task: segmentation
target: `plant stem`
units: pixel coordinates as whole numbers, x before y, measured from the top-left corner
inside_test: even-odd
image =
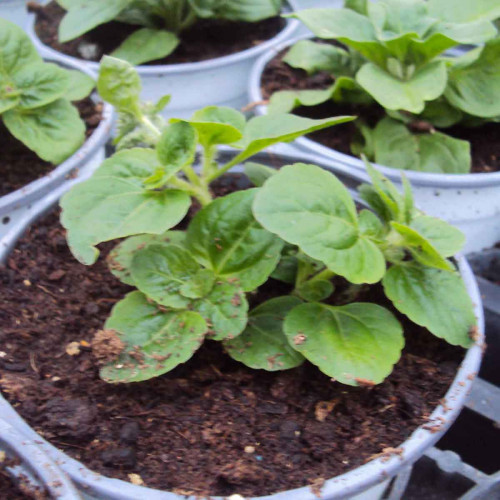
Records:
[[[203,160],[202,171],[202,176],[204,179],[208,179],[214,171],[214,161],[217,151],[216,147],[210,146],[204,148]]]
[[[207,187],[202,185],[198,186],[195,186],[190,183],[176,177],[172,177],[168,182],[170,185],[188,193],[191,196],[195,198],[199,201],[202,206],[205,206],[212,202],[212,197]]]
[[[140,122],[148,128],[157,138],[158,140],[161,136],[161,131],[152,123],[148,117],[143,114],[140,119]]]
[[[228,171],[229,169],[245,160],[247,158],[240,158],[240,154],[230,161],[218,169],[210,175],[207,179],[209,183],[216,179]]]
[[[324,269],[317,274],[308,280],[310,282],[321,280],[329,281],[331,279],[336,276],[336,273],[327,268]]]

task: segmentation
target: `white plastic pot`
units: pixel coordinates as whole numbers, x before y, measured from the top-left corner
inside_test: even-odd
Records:
[[[500,172],[488,173],[453,174],[439,174],[411,171],[403,171],[385,166],[374,164],[378,169],[394,183],[401,187],[401,177],[403,172],[412,184],[416,202],[419,207],[430,215],[441,218],[461,229],[467,237],[465,252],[478,251],[491,246],[500,240]],[[340,166],[348,167],[354,171],[365,171],[364,163],[358,158],[333,150],[307,138],[303,137],[296,140],[292,146],[280,146],[279,152],[304,152],[322,157],[329,168],[335,171]],[[280,52],[288,48],[304,37],[299,37],[280,45],[259,58],[253,67],[249,83],[249,102],[261,102],[263,98],[261,88],[262,73],[269,62]],[[256,114],[266,114],[268,106],[260,105],[255,107]]]
[[[476,344],[468,350],[454,380],[445,397],[446,407],[439,405],[428,419],[439,425],[431,430],[422,425],[403,444],[393,443],[403,450],[401,454],[387,459],[376,459],[351,471],[326,481],[321,491],[321,500],[376,500],[380,499],[391,478],[400,473],[419,458],[440,439],[461,411],[480,365],[484,340],[484,320],[480,294],[473,273],[464,257],[458,255],[457,260],[459,269],[474,304],[478,325],[479,338]],[[130,484],[120,480],[107,478],[91,471],[50,444],[34,431],[16,412],[13,407],[0,396],[0,412],[17,430],[30,439],[36,440],[40,446],[70,477],[81,491],[85,493],[85,498],[100,500],[135,500],[141,498],[152,500],[189,500],[182,496],[168,492],[164,492]],[[32,213],[14,228],[0,242],[0,263],[6,259],[28,227],[56,204],[60,196],[68,189],[68,185],[64,185],[40,202]],[[289,164],[299,161],[316,164],[328,169],[323,160],[306,155],[297,155],[293,156],[258,154],[253,160],[275,166]],[[317,500],[316,496],[308,486],[261,497],[252,500]],[[363,180],[365,174],[356,175],[349,179],[345,169],[341,169],[340,178],[352,186]],[[218,497],[212,500],[224,500]]]
[[[0,17],[16,24],[22,28],[25,28],[27,21],[28,17],[28,13],[26,7],[26,0],[0,0]]]
[[[294,33],[299,24],[297,20],[288,19],[281,32],[271,39],[244,51],[210,60],[192,63],[164,65],[146,65],[138,66],[137,70],[141,78],[143,87],[142,98],[148,101],[155,101],[166,94],[171,94],[172,100],[163,113],[165,117],[189,118],[197,110],[209,105],[228,106],[239,109],[247,104],[247,86],[252,66],[260,55],[289,39]],[[34,27],[35,23],[35,15],[30,13],[27,31],[39,52],[63,63],[77,62],[97,73],[99,69],[99,63],[86,61],[63,54],[42,43],[36,34]]]
[[[114,116],[113,107],[104,103],[101,122],[84,144],[70,157],[45,176],[31,182],[25,186],[4,196],[0,197],[0,238],[31,210],[34,203],[42,198],[70,178],[80,177],[85,173],[91,173],[103,162],[105,155],[105,144],[110,135]],[[67,62],[53,61],[65,67],[85,73],[95,79],[97,75],[77,61],[73,62]],[[29,164],[24,167],[29,169]],[[50,57],[45,60],[51,61]]]

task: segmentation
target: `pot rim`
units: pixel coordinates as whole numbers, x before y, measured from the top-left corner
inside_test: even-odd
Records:
[[[378,164],[371,163],[390,180],[400,183],[403,173],[413,185],[427,187],[460,188],[470,188],[491,187],[500,184],[500,172],[457,174],[445,174],[402,170]],[[263,101],[261,86],[261,77],[266,66],[278,53],[288,48],[301,40],[314,38],[310,35],[306,34],[294,38],[283,43],[262,55],[255,63],[251,71],[248,88],[250,102],[259,103]],[[322,145],[308,138],[302,137],[294,141],[298,146],[323,157],[331,166],[341,164],[356,170],[365,170],[364,162],[360,159],[340,152]],[[267,114],[267,106],[262,103],[255,107],[255,112],[260,115]]]
[[[456,260],[463,279],[474,304],[474,310],[477,320],[479,337],[475,344],[468,349],[454,379],[440,405],[436,407],[429,418],[428,423],[420,426],[398,447],[403,450],[400,455],[375,459],[355,469],[326,481],[320,493],[325,500],[340,500],[363,491],[394,476],[403,468],[411,464],[421,457],[426,450],[437,442],[454,421],[464,405],[480,366],[484,341],[484,319],[481,298],[475,278],[464,256],[457,255]],[[148,498],[148,500],[187,500],[185,496],[134,485],[121,480],[109,478],[93,472],[46,441],[32,429],[0,394],[0,413],[20,432],[31,439],[36,439],[40,445],[60,466],[83,491],[94,494],[100,499],[134,500],[138,498]],[[14,227],[7,234],[0,242],[0,261],[6,257],[29,226],[51,209],[75,181],[60,187],[38,203],[28,215]],[[308,485],[297,489],[284,491],[261,497],[256,497],[252,500],[318,500]],[[327,169],[324,158],[316,158],[305,155],[288,155],[272,154],[273,158],[283,158],[286,162],[301,160],[313,161],[320,166]],[[261,153],[254,156],[256,161],[264,161],[270,157]],[[213,497],[214,500],[224,500],[220,497]],[[195,496],[188,499],[195,500]]]
[[[285,25],[274,37],[255,46],[236,53],[203,61],[186,63],[157,65],[139,65],[135,67],[141,77],[148,76],[152,76],[173,75],[183,73],[198,72],[211,70],[230,65],[236,64],[264,53],[276,45],[282,43],[291,36],[298,27],[300,23],[297,19],[285,19]],[[87,66],[97,73],[98,72],[100,63],[93,61],[88,61],[64,54],[46,45],[41,41],[36,33],[35,27],[36,15],[33,13],[29,13],[26,27],[26,31],[40,53],[49,55],[54,58],[66,62],[78,62]],[[45,4],[50,0],[45,0]]]
[[[75,171],[84,166],[88,158],[96,153],[96,151],[102,147],[108,139],[115,116],[113,107],[99,98],[99,102],[103,104],[102,114],[102,118],[98,126],[77,151],[47,174],[40,178],[32,181],[20,188],[5,195],[0,198],[0,217],[6,216],[15,209],[25,206],[41,198],[57,185],[61,183]],[[63,62],[55,60],[48,56],[42,55],[43,59],[49,62],[53,62],[84,73],[96,80],[96,74],[88,68],[77,62]]]

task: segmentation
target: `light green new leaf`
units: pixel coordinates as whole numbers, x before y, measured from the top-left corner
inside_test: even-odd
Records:
[[[454,269],[453,265],[442,256],[424,236],[414,229],[405,225],[392,221],[391,225],[396,232],[402,237],[402,245],[411,253],[415,260],[419,262],[423,265],[440,269],[451,271]]]
[[[100,0],[79,0],[75,2],[66,3],[68,11],[62,20],[59,26],[59,41],[63,43],[76,38],[81,35],[100,25],[113,20],[118,16],[120,12],[126,8],[134,0],[107,0],[104,2]]]
[[[186,234],[182,231],[175,231],[171,230],[159,235],[149,234],[134,236],[127,238],[117,245],[108,255],[106,259],[110,272],[124,283],[131,285],[135,284],[130,272],[132,261],[135,253],[151,244],[171,244],[183,246]]]
[[[238,164],[264,149],[278,143],[290,142],[304,135],[338,124],[352,121],[356,117],[348,116],[342,116],[316,120],[289,114],[273,114],[254,117],[247,122],[244,132],[243,139],[238,143],[232,146],[239,147],[244,150],[231,161],[232,166]]]
[[[277,172],[277,170],[267,166],[253,162],[247,162],[244,166],[245,174],[249,179],[256,187],[260,187],[264,184],[266,180]]]
[[[13,23],[0,18],[0,79],[5,75],[12,75],[27,65],[38,62],[42,62],[42,59],[36,50],[29,37],[22,29]]]
[[[410,227],[417,231],[428,240],[439,253],[444,257],[451,257],[460,251],[465,243],[465,235],[458,229],[440,219],[425,215],[419,215],[411,221]]]
[[[66,70],[66,72],[69,77],[69,82],[67,90],[64,96],[67,99],[71,101],[75,101],[83,99],[87,97],[92,91],[96,85],[96,81],[88,75],[80,71],[76,70]]]
[[[375,154],[375,159],[377,163],[399,169],[438,173],[447,173],[464,174],[469,172],[471,166],[470,145],[468,141],[460,140],[439,132],[420,134],[412,134],[403,123],[386,117],[377,124],[373,135]]]
[[[252,291],[265,282],[278,263],[283,243],[274,235],[262,228],[253,216],[251,208],[257,189],[252,189],[244,191],[239,191],[217,199],[196,214],[188,227],[186,239],[187,247],[195,258],[205,267],[213,270],[217,276],[227,279],[234,278],[238,280],[244,291]]]
[[[356,76],[356,81],[378,102],[386,109],[397,110],[404,110],[414,113],[420,113],[425,108],[425,102],[438,98],[444,92],[447,81],[447,75],[446,64],[442,61],[434,61],[416,70],[410,79],[403,80],[386,71],[373,63],[367,63],[360,69]]]
[[[143,28],[134,32],[116,49],[111,54],[113,57],[124,60],[134,65],[140,65],[144,63],[164,58],[172,53],[179,44],[179,39],[176,34],[170,32],[162,29]]]
[[[137,149],[120,152],[104,162],[91,179],[75,186],[62,198],[61,205],[63,209],[61,220],[63,225],[68,231],[68,240],[70,248],[77,259],[86,264],[94,263],[99,253],[95,246],[102,242],[133,235],[146,233],[161,234],[180,222],[187,212],[190,205],[190,198],[186,193],[178,190],[168,189],[160,191],[149,191],[142,186],[143,179],[153,174],[156,167],[154,151]]]
[[[440,19],[450,22],[455,22],[464,23],[484,19],[492,21],[500,17],[500,5],[497,0],[460,0],[459,6],[455,0],[428,0],[428,9],[430,14]]]
[[[190,120],[187,120],[193,127],[197,131],[199,143],[206,148],[222,144],[231,144],[240,140],[243,136],[243,132],[246,121],[243,114],[236,110],[228,107],[209,106],[195,112]],[[180,121],[177,119],[172,119],[171,122]]]
[[[272,94],[267,109],[268,114],[273,115],[288,113],[300,106],[316,106],[325,102],[332,98],[334,85],[324,90],[291,90],[279,91]]]
[[[355,205],[348,191],[336,177],[322,169],[313,165],[297,164],[284,167],[267,181],[257,194],[253,207],[255,217],[267,230],[278,235],[287,242],[298,246],[307,255],[324,263],[329,269],[355,283],[373,283],[380,280],[385,270],[385,262],[382,254],[375,244],[359,230]]]
[[[399,360],[404,343],[402,327],[392,313],[380,306],[368,303],[353,303],[345,306],[335,307],[317,303],[298,305],[287,314],[284,324],[284,331],[291,346],[319,368],[324,373],[342,383],[355,386],[381,383],[390,374],[395,363]]]
[[[137,72],[132,65],[125,61],[108,56],[104,56],[100,64],[100,69],[97,84],[97,88],[99,93],[104,100],[116,107],[118,111],[129,113],[135,115],[140,115],[140,105],[139,98],[142,88],[141,80]]]
[[[467,66],[458,65],[450,68],[449,81],[445,93],[446,99],[454,106],[471,115],[486,118],[492,118],[500,115],[500,37],[485,44],[478,59]]]
[[[206,18],[226,19],[232,21],[255,22],[275,16],[279,15],[281,8],[282,0],[226,0],[222,1],[216,0],[188,0],[189,3],[199,17]]]
[[[85,137],[85,127],[76,108],[64,99],[59,99],[41,107],[27,110],[12,109],[5,112],[2,116],[5,125],[11,134],[36,153],[41,158],[56,165],[60,164],[74,153],[83,144]]]
[[[303,356],[291,348],[283,332],[283,321],[286,314],[294,307],[301,303],[300,299],[290,296],[285,296],[272,299],[258,306],[249,313],[248,324],[243,333],[233,340],[224,342],[224,347],[232,358],[243,363],[253,369],[263,369],[269,371],[273,371],[290,369],[301,365],[305,360]]]
[[[13,82],[20,94],[19,108],[24,110],[43,106],[52,102],[62,97],[66,97],[66,93],[69,88],[70,80],[66,71],[55,64],[42,62],[28,65],[15,73],[12,78]]]
[[[476,324],[473,305],[462,279],[458,273],[431,268],[415,263],[404,262],[399,265],[392,266],[384,276],[383,283],[385,293],[397,309],[415,323],[425,327],[435,335],[454,345],[469,347],[472,343],[470,333]]]
[[[116,360],[105,365],[100,371],[101,376],[106,382],[119,383],[140,382],[163,374],[171,370],[180,364],[186,362],[201,345],[208,330],[207,324],[199,314],[191,311],[160,311],[156,305],[150,303],[142,293],[136,291],[129,294],[113,308],[112,313],[106,322],[105,329],[113,331],[124,344],[124,350]]]
[[[152,244],[136,252],[132,259],[131,272],[132,278],[138,289],[159,304],[176,309],[185,309],[192,303],[190,299],[179,294],[181,287],[193,279],[200,269],[199,265],[185,248],[174,245],[164,245]]]
[[[156,147],[156,150],[159,162],[166,167],[168,175],[172,175],[187,165],[191,165],[194,160],[197,142],[195,129],[188,122],[180,122],[171,124],[164,129]]]

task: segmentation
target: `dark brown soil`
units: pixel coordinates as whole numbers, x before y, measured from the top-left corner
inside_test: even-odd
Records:
[[[0,161],[0,196],[7,194],[51,172],[56,166],[41,159],[32,151],[10,134],[0,120],[0,136],[2,139],[2,153]],[[83,100],[75,103],[80,113],[81,118],[85,121],[86,127],[86,137],[88,138],[98,126],[102,118],[102,104],[95,104],[89,97]]]
[[[201,20],[191,27],[180,34],[181,42],[174,52],[165,58],[147,63],[148,64],[172,64],[203,61],[239,52],[253,47],[276,36],[284,27],[285,21],[279,17],[275,17],[255,23],[233,22],[217,20]],[[83,57],[90,60],[99,61],[103,55],[109,54],[119,46],[130,34],[137,30],[137,26],[116,22],[110,22],[96,28],[76,39],[62,44],[58,42],[58,27],[65,11],[53,1],[44,7],[36,7],[37,17],[35,29],[42,42],[60,52],[79,58],[83,58],[81,50],[82,46],[91,45],[96,49],[92,57]]]
[[[416,427],[428,421],[428,416],[444,395],[453,378],[464,351],[450,346],[405,320],[407,346],[392,375],[382,384],[372,387],[349,387],[333,382],[308,363],[296,369],[274,373],[249,369],[230,359],[216,342],[207,341],[191,360],[165,376],[138,384],[112,386],[100,381],[90,344],[112,307],[130,289],[111,276],[106,267],[104,257],[111,245],[104,245],[101,259],[91,268],[77,263],[67,249],[64,233],[54,213],[32,227],[11,255],[5,268],[0,269],[0,344],[5,354],[0,359],[0,386],[5,396],[34,428],[53,443],[94,470],[106,475],[128,480],[130,474],[138,474],[147,486],[182,493],[256,496],[305,485],[321,485],[322,481],[360,465],[379,453],[389,453],[408,437]],[[282,285],[272,284],[261,289],[253,301],[258,302],[287,292]],[[359,300],[380,302],[381,290],[375,287],[368,290]],[[78,354],[69,355],[65,350],[70,342],[79,343]]]
[[[0,491],[2,500],[45,500],[48,498],[45,493],[39,490],[37,491],[32,488],[26,481],[20,481],[18,485],[13,481],[9,474],[2,468],[0,468]]]
[[[472,161],[472,172],[487,172],[500,171],[500,123],[492,123],[478,127],[463,127],[457,126],[441,130],[445,133],[457,138],[469,141],[471,145]],[[292,68],[281,60],[286,51],[277,55],[266,67],[262,76],[262,91],[264,99],[269,99],[273,93],[282,90],[325,89],[334,81],[329,74],[324,72],[309,77],[304,70]],[[332,102],[328,102],[315,107],[303,107],[296,109],[294,113],[312,118],[324,118],[337,115],[355,115],[360,116],[372,126],[384,115],[383,109],[376,105],[370,107],[355,105],[339,105]],[[322,144],[345,154],[351,154],[350,145],[357,133],[356,125],[352,122],[310,134],[310,138]]]

